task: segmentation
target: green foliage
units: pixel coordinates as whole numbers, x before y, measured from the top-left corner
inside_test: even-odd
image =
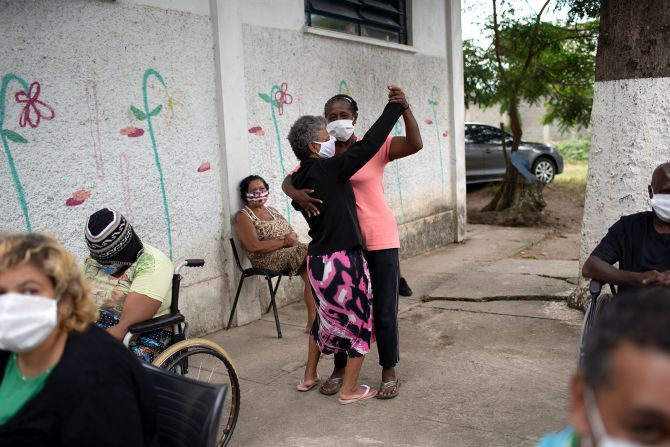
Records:
[[[560,143],[556,146],[567,162],[581,162],[588,161],[590,150],[590,139],[575,140],[571,140]]]
[[[481,107],[500,105],[502,112],[509,112],[511,103],[517,107],[522,100],[532,105],[546,104],[547,111],[543,123],[557,122],[561,129],[588,126],[590,115],[595,77],[595,56],[598,28],[598,21],[594,20],[578,23],[552,23],[541,20],[541,12],[536,16],[516,18],[511,6],[501,10],[495,9],[497,0],[493,0],[495,14],[488,19],[486,27],[492,40],[487,48],[481,48],[468,41],[463,42],[466,105],[475,104]],[[590,17],[594,10],[593,0],[552,0],[547,0],[547,6],[559,7],[567,5],[571,7],[572,20],[582,17]],[[503,7],[510,4],[500,0]]]
[[[155,116],[159,114],[162,109],[162,105],[158,105],[157,107],[152,110],[149,114],[149,116]]]

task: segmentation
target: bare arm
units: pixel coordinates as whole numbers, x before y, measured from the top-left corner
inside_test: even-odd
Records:
[[[250,219],[243,213],[241,212],[237,214],[235,221],[235,229],[239,239],[247,252],[256,253],[270,253],[286,246],[286,242],[285,238],[262,241],[259,240],[254,226]]]
[[[665,275],[656,271],[650,271],[642,273],[621,270],[609,264],[596,256],[592,255],[587,258],[582,269],[582,274],[584,277],[598,280],[615,285],[631,286],[654,285],[661,285],[665,280]]]
[[[320,200],[309,195],[315,191],[312,189],[299,189],[295,188],[292,182],[292,177],[289,173],[283,181],[281,186],[284,193],[299,204],[304,209],[308,216],[315,216],[320,214],[316,204],[324,203]]]
[[[128,326],[151,319],[159,309],[161,302],[146,295],[134,292],[129,292],[126,297],[123,308],[120,316],[120,320],[118,324],[107,329],[108,333],[121,342],[128,331]]]
[[[389,157],[391,161],[415,154],[422,149],[423,145],[418,124],[410,108],[407,108],[402,114],[405,125],[406,137],[398,136],[392,138],[389,150]]]

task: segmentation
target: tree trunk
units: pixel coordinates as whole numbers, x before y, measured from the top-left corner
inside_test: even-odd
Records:
[[[513,225],[522,225],[538,221],[542,210],[546,206],[542,192],[544,186],[541,182],[527,183],[524,178],[511,163],[510,159],[506,157],[506,172],[503,180],[495,196],[481,211],[488,211],[505,212],[506,217],[499,223]],[[522,135],[522,131],[518,107],[518,99],[512,94],[508,113],[513,136],[511,153],[518,151]]]

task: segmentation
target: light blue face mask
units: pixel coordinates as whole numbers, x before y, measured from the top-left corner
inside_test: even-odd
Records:
[[[106,274],[111,276],[112,275],[118,272],[127,266],[115,264],[113,265],[102,265],[102,271]]]

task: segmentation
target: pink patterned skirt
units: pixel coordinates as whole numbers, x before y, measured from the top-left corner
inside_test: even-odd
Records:
[[[345,353],[350,357],[362,356],[368,353],[374,340],[373,321],[373,300],[369,270],[361,248],[356,248],[336,252],[321,256],[307,256],[307,268],[317,307],[317,314],[310,332],[320,351],[325,354]]]

